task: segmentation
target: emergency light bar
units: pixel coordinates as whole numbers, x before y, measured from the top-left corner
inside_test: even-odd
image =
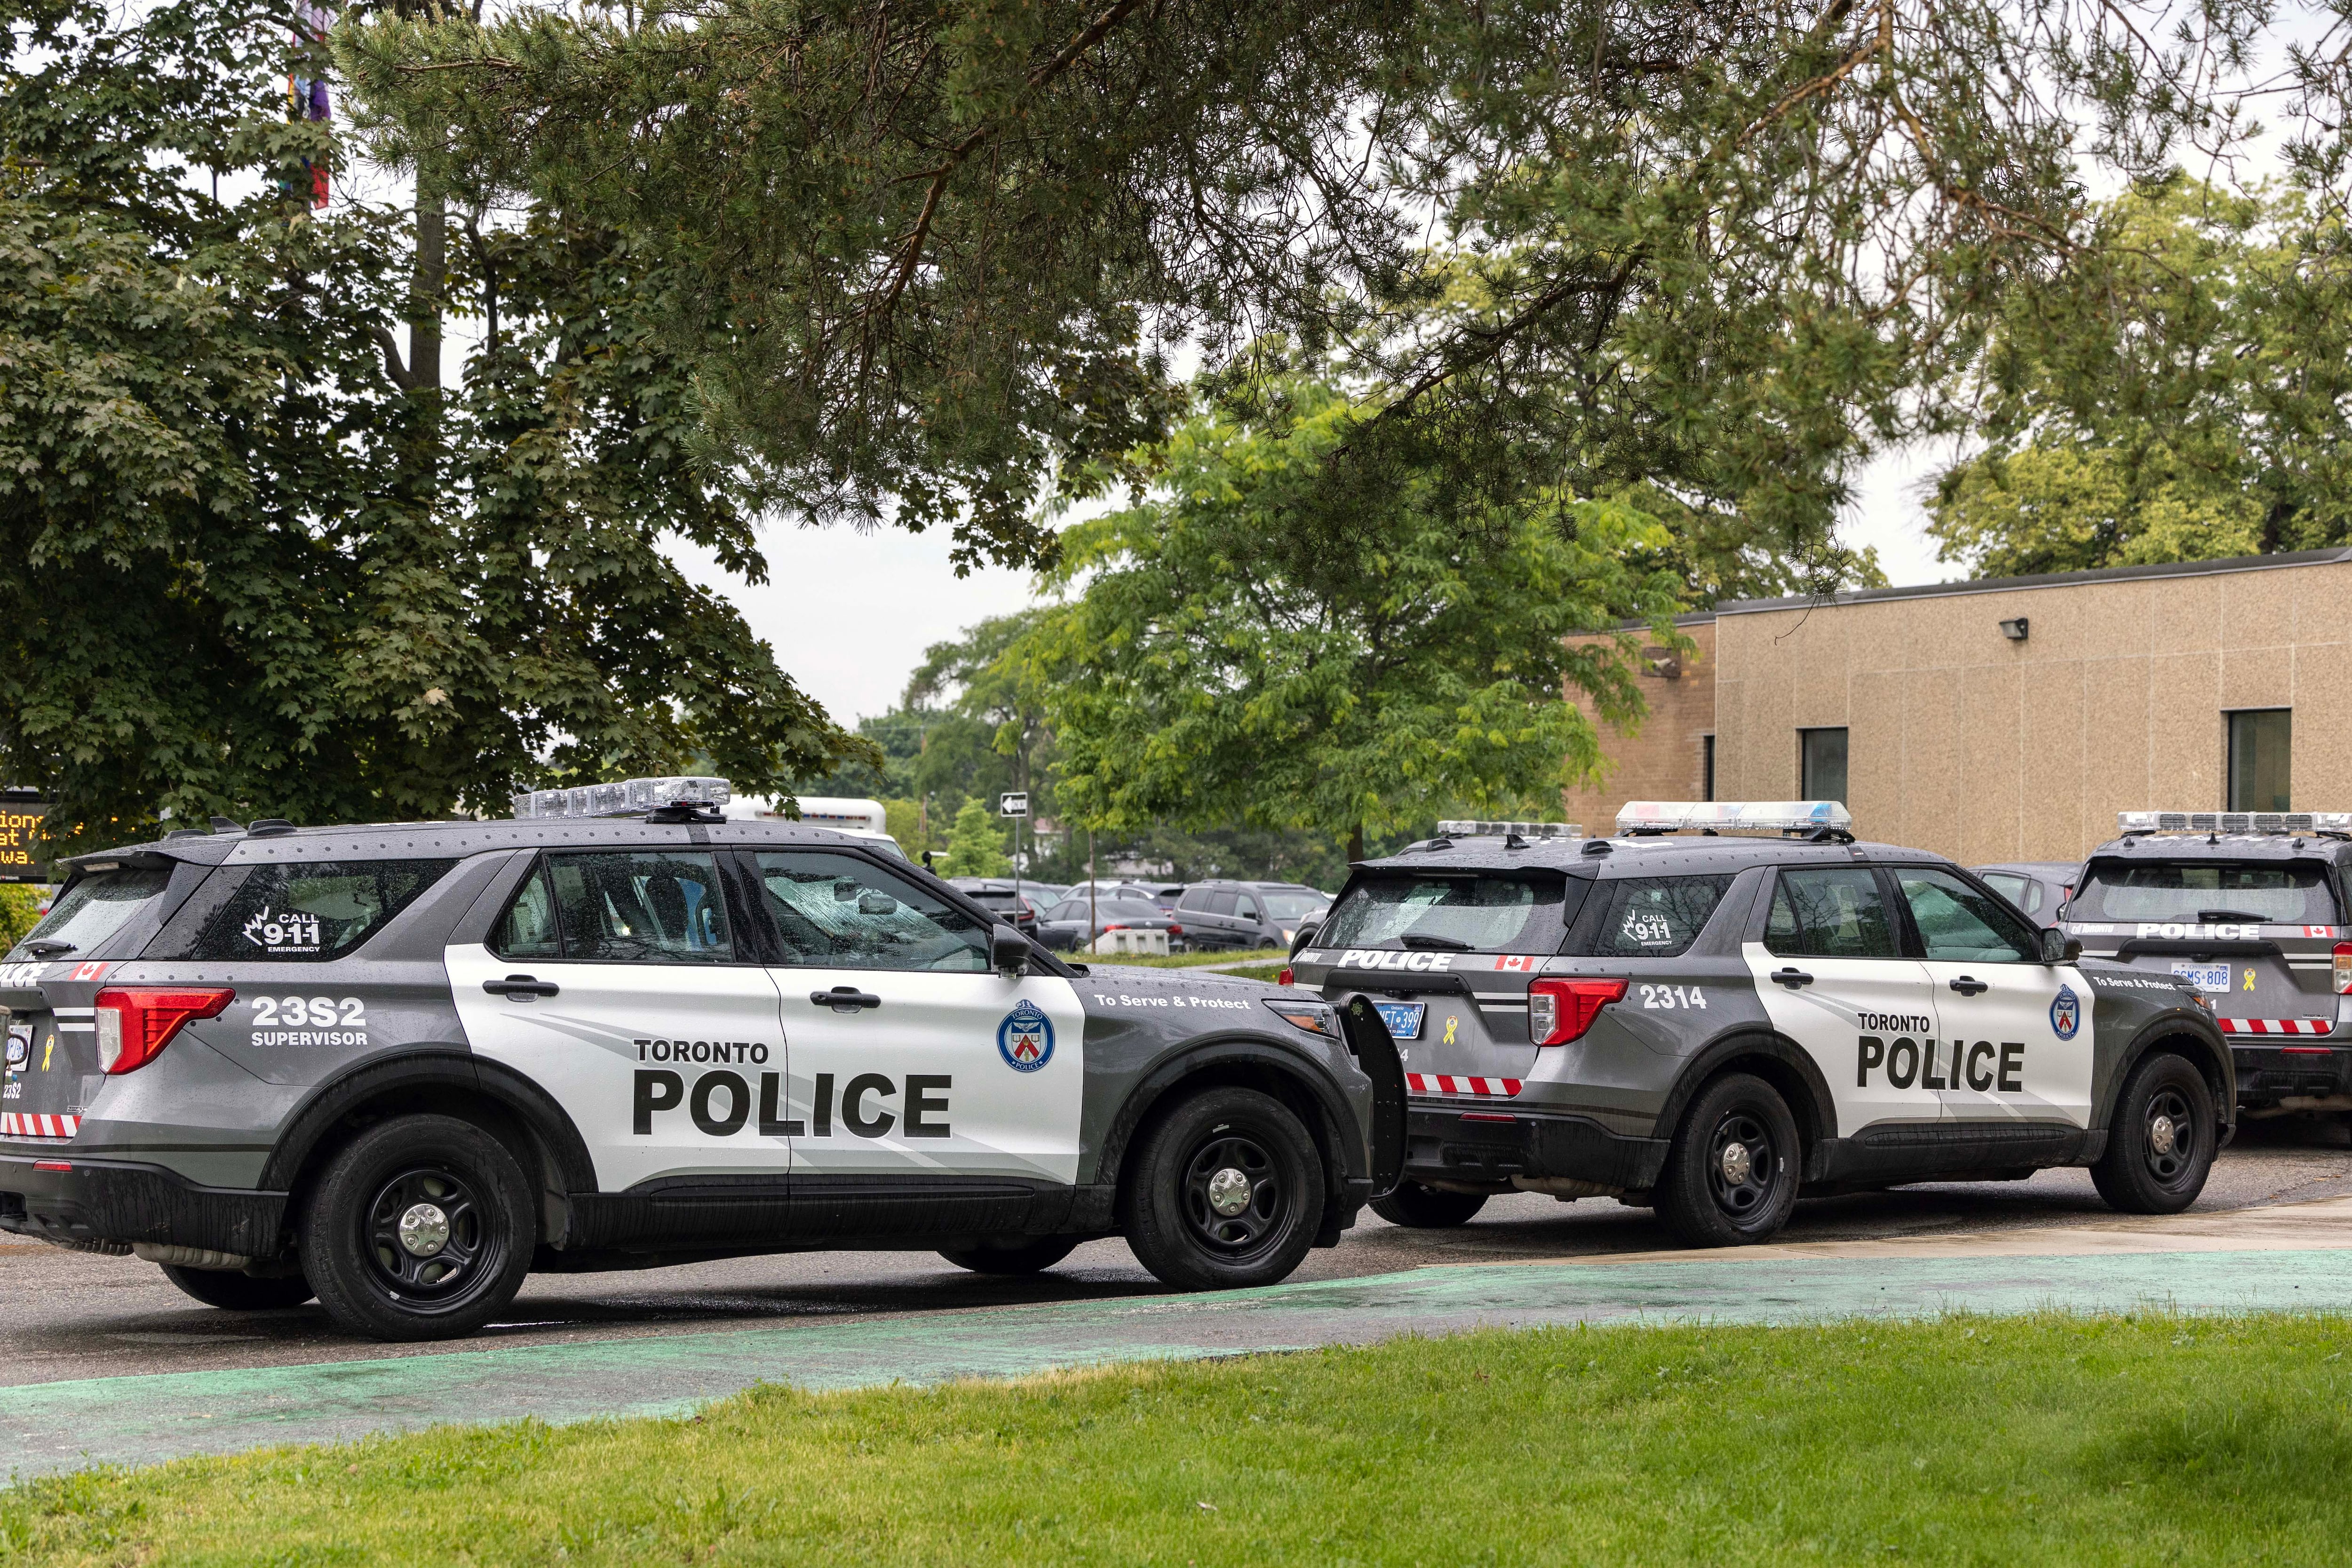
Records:
[[[631,779],[615,783],[516,794],[511,799],[515,820],[625,817],[645,816],[667,806],[722,807],[731,799],[730,784],[723,778],[694,776],[665,776]]]
[[[2267,836],[2302,835],[2324,833],[2352,834],[2352,812],[2283,813],[2126,811],[2118,813],[2119,833],[2125,837],[2168,833]]]
[[[1850,833],[1852,817],[1842,803],[1831,801],[1740,802],[1685,802],[1633,801],[1620,808],[1616,830],[1621,836],[1687,830],[1792,832],[1823,828]]]
[[[1437,835],[1446,837],[1498,837],[1515,836],[1524,839],[1580,839],[1586,836],[1580,824],[1572,824],[1469,820],[1443,820],[1436,825]]]

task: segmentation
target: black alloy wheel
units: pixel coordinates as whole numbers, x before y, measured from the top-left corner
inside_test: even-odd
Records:
[[[2134,1068],[2116,1100],[2111,1119],[2108,1147],[2091,1171],[2095,1187],[2110,1206],[2128,1213],[2166,1214],[2186,1210],[2203,1190],[2219,1142],[2213,1094],[2202,1073],[2185,1058],[2168,1052],[2146,1058]]]
[[[1480,1211],[1488,1200],[1486,1194],[1449,1192],[1410,1181],[1402,1181],[1392,1192],[1371,1202],[1372,1212],[1392,1224],[1413,1228],[1448,1228],[1465,1224]]]
[[[445,1115],[397,1117],[362,1131],[331,1159],[305,1204],[299,1240],[306,1273],[331,1316],[351,1331],[393,1341],[449,1338],[472,1332],[510,1301],[529,1268],[537,1237],[529,1185],[515,1157],[492,1135],[472,1123]]]
[[[193,1299],[215,1308],[234,1310],[279,1310],[299,1306],[310,1300],[314,1293],[307,1279],[299,1272],[282,1278],[261,1278],[236,1270],[208,1269],[165,1264],[160,1266],[167,1279]]]
[[[1321,1225],[1326,1198],[1326,1172],[1319,1150],[1297,1115],[1268,1095],[1251,1089],[1218,1087],[1184,1099],[1150,1123],[1130,1161],[1120,1194],[1123,1225],[1131,1250],[1158,1279],[1180,1289],[1226,1289],[1275,1283],[1296,1269]]]
[[[1727,1247],[1763,1241],[1782,1228],[1793,1209],[1801,1168],[1801,1152],[1794,1119],[1778,1090],[1759,1078],[1735,1072],[1706,1085],[1688,1108],[1672,1142],[1654,1195],[1660,1215],[1686,1245]]]

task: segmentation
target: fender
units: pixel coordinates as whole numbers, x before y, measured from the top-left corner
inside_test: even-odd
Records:
[[[1702,1086],[1727,1062],[1740,1056],[1761,1055],[1785,1066],[1804,1084],[1811,1102],[1810,1107],[1791,1105],[1803,1131],[1816,1145],[1839,1136],[1835,1102],[1812,1055],[1783,1035],[1742,1025],[1738,1030],[1713,1040],[1687,1060],[1663,1105],[1652,1137],[1670,1141],[1685,1108]],[[1802,1127],[1809,1108],[1811,1126]]]
[[[1276,1072],[1304,1089],[1322,1112],[1326,1131],[1339,1159],[1330,1173],[1333,1196],[1346,1181],[1365,1179],[1368,1173],[1362,1168],[1367,1131],[1357,1124],[1352,1110],[1332,1083],[1327,1068],[1291,1046],[1262,1036],[1244,1036],[1190,1042],[1153,1067],[1122,1103],[1107,1126],[1095,1167],[1096,1185],[1107,1192],[1115,1187],[1132,1138],[1159,1098],[1188,1079],[1220,1067],[1238,1066]]]
[[[2215,1107],[2223,1144],[2233,1135],[2237,1119],[2237,1089],[2233,1055],[2222,1037],[2205,1015],[2173,1009],[2142,1025],[2118,1057],[2111,1074],[2097,1085],[2089,1127],[2095,1131],[2110,1129],[2115,1103],[2122,1086],[2140,1059],[2163,1040],[2187,1037],[2197,1040],[2206,1058],[2198,1064],[2217,1078],[2222,1087]]]
[[[324,1137],[355,1108],[383,1094],[422,1090],[446,1090],[488,1100],[513,1112],[551,1151],[566,1194],[597,1191],[593,1163],[582,1136],[560,1105],[535,1083],[500,1063],[486,1060],[461,1046],[404,1047],[361,1063],[315,1088],[289,1119],[262,1173],[261,1188],[288,1192]]]

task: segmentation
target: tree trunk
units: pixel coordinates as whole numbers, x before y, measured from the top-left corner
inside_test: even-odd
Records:
[[[436,177],[419,168],[417,191],[415,258],[407,310],[410,335],[408,367],[409,391],[437,390],[442,386],[441,363],[442,335],[441,303],[446,282],[446,196]]]
[[[1359,823],[1351,827],[1348,840],[1347,858],[1351,864],[1365,858],[1365,842],[1362,826]]]

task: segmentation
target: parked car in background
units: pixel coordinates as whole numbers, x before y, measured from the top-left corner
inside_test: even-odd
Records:
[[[2059,923],[2059,910],[2072,895],[2082,868],[2078,862],[2015,862],[1973,867],[1974,873],[2039,925],[2052,928]]]
[[[1319,920],[1330,905],[1329,896],[1305,885],[1286,882],[1213,879],[1190,884],[1178,899],[1173,914],[1183,922],[1189,945],[1197,948],[1217,947],[1244,950],[1289,946],[1302,922]]]
[[[1097,879],[1091,883],[1081,881],[1064,890],[1064,897],[1085,900],[1091,886],[1097,900],[1111,898],[1138,899],[1161,905],[1160,888],[1168,885],[1121,879]]]
[[[1136,898],[1108,899],[1097,895],[1090,906],[1084,895],[1066,900],[1046,912],[1033,932],[1042,944],[1055,951],[1070,952],[1087,948],[1104,932],[1119,929],[1167,931],[1171,950],[1182,948],[1187,934],[1183,927],[1150,900]]]
[[[1011,879],[976,878],[951,878],[948,882],[996,916],[1024,932],[1033,932],[1037,923],[1036,911],[1024,898],[1031,890],[1025,882],[1018,890]]]

